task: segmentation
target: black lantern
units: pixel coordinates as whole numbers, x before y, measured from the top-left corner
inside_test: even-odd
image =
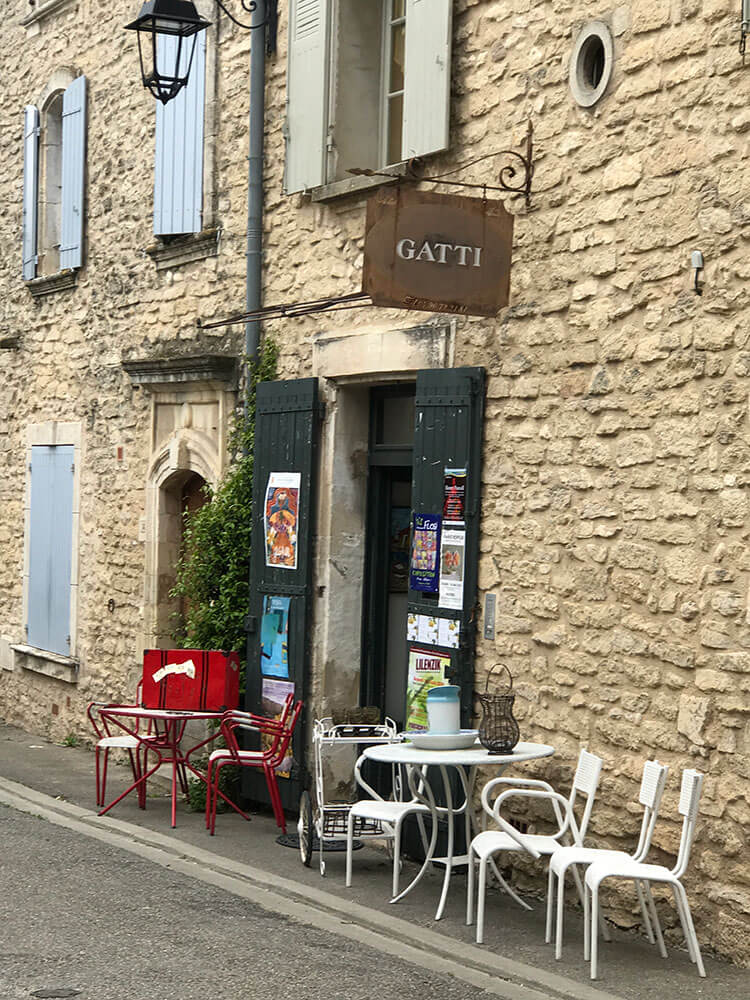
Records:
[[[200,17],[192,0],[146,0],[137,19],[125,28],[138,32],[139,54],[143,83],[159,101],[165,104],[176,96],[186,84],[189,76],[196,42],[197,33],[208,27],[211,23]],[[165,40],[160,44],[156,43],[159,36]]]

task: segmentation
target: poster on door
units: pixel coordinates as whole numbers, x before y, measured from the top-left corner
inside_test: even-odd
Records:
[[[265,677],[289,678],[288,640],[290,597],[265,595],[263,599],[263,608],[261,626],[261,673]]]
[[[444,468],[444,477],[443,523],[447,526],[449,522],[456,525],[463,525],[465,521],[466,468]]]
[[[411,590],[433,593],[438,590],[438,579],[439,567],[438,562],[440,539],[441,516],[437,514],[420,514],[414,513],[412,524],[412,539],[409,584]]]
[[[264,677],[262,681],[261,697],[263,714],[269,718],[279,720],[283,711],[286,698],[290,694],[294,695],[295,687],[293,682]],[[291,742],[286,755],[276,770],[277,777],[290,778],[293,761]],[[274,741],[274,734],[264,733],[261,738],[261,744],[264,750],[270,749]]]
[[[266,566],[271,567],[296,570],[298,557],[297,538],[301,473],[270,473],[265,495],[264,514],[265,546]]]
[[[443,654],[411,646],[409,652],[408,678],[407,685],[406,726],[407,731],[427,731],[429,727],[426,704],[428,691],[432,688],[445,684],[446,672],[450,667],[450,655]]]
[[[440,608],[461,610],[463,608],[464,592],[465,545],[466,535],[465,530],[446,529],[442,532],[440,556],[439,603]]]

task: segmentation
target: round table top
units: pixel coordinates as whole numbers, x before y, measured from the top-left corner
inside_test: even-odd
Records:
[[[509,764],[548,757],[554,754],[554,748],[549,745],[526,742],[519,742],[510,754],[492,754],[480,744],[464,749],[447,750],[425,749],[416,748],[411,743],[405,742],[366,747],[362,755],[369,759],[386,763],[396,763],[422,765],[478,766],[486,764],[507,766]]]
[[[156,720],[208,719],[219,718],[224,714],[222,712],[208,711],[196,711],[177,709],[163,709],[134,706],[105,705],[98,708],[99,714],[124,717],[125,718],[144,718]]]

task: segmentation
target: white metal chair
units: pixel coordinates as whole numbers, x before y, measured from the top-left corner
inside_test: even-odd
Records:
[[[705,971],[685,890],[681,880],[687,868],[695,832],[699,802],[704,775],[692,769],[687,769],[683,772],[678,812],[683,816],[682,834],[675,866],[671,870],[662,865],[648,864],[625,858],[607,858],[593,864],[588,868],[585,879],[586,887],[591,893],[591,915],[590,928],[585,926],[585,933],[590,929],[591,939],[590,957],[591,965],[591,979],[597,979],[598,963],[598,942],[599,890],[601,883],[608,878],[621,878],[643,883],[655,882],[670,885],[674,892],[678,913],[685,937],[691,961],[696,965],[700,976],[705,978]],[[660,929],[656,918],[657,935],[662,958],[667,956]],[[655,907],[651,913],[656,919]]]
[[[531,779],[498,778],[488,782],[482,793],[482,805],[485,813],[492,818],[499,829],[482,831],[471,841],[468,860],[467,925],[472,924],[475,871],[473,866],[479,865],[476,943],[483,943],[485,901],[488,864],[492,864],[495,874],[504,890],[525,909],[531,909],[511,888],[503,878],[493,862],[498,853],[523,850],[536,858],[552,855],[565,841],[566,836],[571,836],[575,845],[581,846],[587,829],[603,763],[599,757],[582,748],[569,797],[565,798],[544,781]],[[550,801],[559,828],[551,835],[523,834],[500,815],[501,806],[511,796]],[[579,823],[575,819],[575,805],[579,795],[587,800]],[[491,793],[507,785],[506,790],[500,793],[491,807],[490,800]],[[583,887],[577,879],[580,894],[583,899]]]
[[[409,815],[416,815],[425,852],[425,860],[420,871],[404,892],[408,891],[419,882],[429,867],[438,834],[437,812],[433,794],[423,770],[405,767],[408,788],[402,800],[400,787],[394,787],[394,799],[382,800],[361,775],[361,766],[364,758],[360,757],[355,765],[355,781],[370,794],[373,798],[358,801],[351,806],[348,816],[347,830],[346,886],[350,888],[352,879],[352,859],[355,822],[359,820],[379,823],[383,829],[383,837],[393,841],[393,874],[391,903],[397,902],[404,893],[399,894],[400,849],[402,825]],[[424,815],[431,816],[431,837],[428,845],[424,825]],[[409,792],[412,798],[405,798]]]
[[[563,934],[564,877],[571,866],[587,866],[598,861],[613,859],[625,859],[637,862],[644,861],[649,851],[669,768],[655,761],[645,761],[639,795],[639,801],[643,807],[643,816],[638,843],[632,855],[622,851],[593,848],[575,845],[559,847],[550,858],[548,881],[546,932],[545,941],[550,944],[552,931],[552,917],[555,894],[555,877],[557,881],[557,901],[555,954],[556,960],[561,958]],[[645,895],[640,883],[636,881],[636,888],[649,940],[654,944],[654,935],[646,902],[655,918],[653,900],[647,885]],[[584,959],[589,960],[589,933],[584,935]],[[587,908],[588,896],[584,895],[584,907]],[[660,931],[657,919],[654,920],[658,935]]]

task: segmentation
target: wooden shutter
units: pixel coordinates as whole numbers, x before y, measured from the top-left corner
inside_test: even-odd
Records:
[[[474,624],[477,595],[477,582],[482,459],[482,427],[484,403],[484,370],[480,368],[459,368],[455,369],[422,371],[417,374],[415,409],[415,428],[412,502],[414,513],[441,513],[443,506],[445,468],[466,468],[465,524],[466,535],[463,609],[445,610],[438,608],[438,595],[409,591],[409,612],[460,619],[459,649],[451,651],[451,682],[461,686],[462,726],[470,725],[473,699],[475,632]]]
[[[329,61],[329,25],[331,0],[291,0],[287,78],[286,154],[284,188],[287,194],[311,188],[325,183]]]
[[[27,632],[29,645],[65,656],[70,652],[70,604],[71,592],[74,446],[33,446],[32,450],[29,533],[29,567]]]
[[[84,189],[86,154],[86,76],[80,76],[73,81],[63,94],[62,129],[62,229],[60,253],[60,270],[81,267],[83,259],[84,217]]]
[[[246,708],[256,713],[263,711],[260,636],[264,596],[269,595],[290,598],[288,644],[289,678],[295,685],[295,698],[307,698],[310,668],[313,536],[316,524],[315,515],[319,419],[317,378],[261,383],[257,389],[253,484],[253,505],[247,657]],[[266,566],[264,509],[266,490],[271,473],[297,472],[301,475],[297,530],[297,569]],[[303,726],[299,724],[293,740],[295,767],[290,778],[279,782],[284,807],[296,809],[304,778],[304,751]],[[266,787],[262,777],[246,767],[243,771],[243,791],[249,799],[267,801]]]
[[[202,225],[204,120],[205,86],[206,32],[199,32],[197,38],[188,83],[173,100],[164,105],[156,101],[156,138],[154,200],[154,234],[163,235],[201,232]],[[158,40],[158,59],[160,65],[174,65],[177,48],[177,38],[161,36]],[[187,66],[191,46],[183,44],[181,67],[183,71]]]
[[[403,160],[449,148],[452,18],[453,0],[406,0],[406,36],[404,118],[402,152]]]
[[[24,280],[32,279],[36,276],[37,254],[38,193],[39,127],[39,110],[34,106],[26,106],[24,116],[24,169],[23,192],[22,272]]]

